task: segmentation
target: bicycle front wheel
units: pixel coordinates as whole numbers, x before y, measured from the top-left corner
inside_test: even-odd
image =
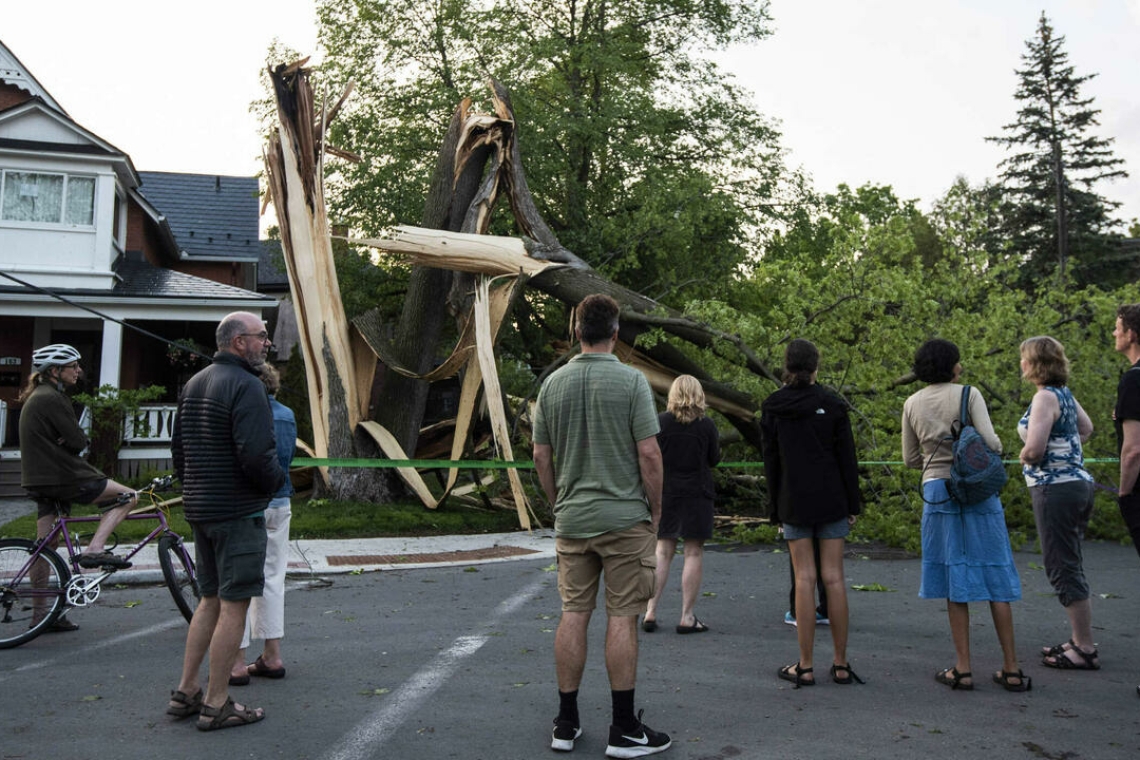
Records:
[[[158,547],[160,564],[164,578],[178,608],[188,622],[191,620],[200,595],[194,571],[194,564],[186,550],[180,537],[167,533],[160,538]]]
[[[50,627],[62,613],[66,606],[64,592],[71,574],[66,564],[56,552],[46,548],[35,554],[35,541],[12,538],[0,540],[0,648],[11,648],[31,640]]]

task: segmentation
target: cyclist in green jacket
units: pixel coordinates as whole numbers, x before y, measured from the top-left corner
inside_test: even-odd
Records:
[[[38,506],[37,539],[48,534],[56,518],[55,503],[60,502],[69,513],[70,503],[97,503],[110,500],[122,493],[131,493],[131,489],[107,478],[105,474],[79,455],[89,444],[65,390],[76,385],[82,374],[79,351],[67,344],[54,344],[35,350],[32,356],[33,371],[20,397],[23,404],[19,424],[22,478],[22,486],[33,494]],[[137,504],[137,499],[133,497],[128,501],[105,511],[96,531],[79,559],[80,566],[91,568],[130,568],[130,563],[105,549],[105,544],[116,527]],[[50,630],[56,632],[77,630],[78,626],[61,616]]]

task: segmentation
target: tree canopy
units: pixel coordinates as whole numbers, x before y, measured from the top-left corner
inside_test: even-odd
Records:
[[[320,41],[327,52],[322,73],[333,82],[356,81],[358,93],[333,129],[332,141],[360,155],[364,161],[329,178],[330,211],[366,235],[392,224],[419,222],[439,142],[457,102],[482,92],[484,79],[494,76],[512,95],[522,157],[538,210],[564,245],[608,277],[644,294],[708,297],[749,258],[748,233],[776,213],[798,188],[798,179],[783,166],[778,131],[748,105],[749,99],[707,54],[728,44],[761,40],[769,33],[767,1],[614,0],[498,0],[482,3],[403,0],[325,0],[319,5]],[[498,220],[492,230],[511,234],[510,220]]]

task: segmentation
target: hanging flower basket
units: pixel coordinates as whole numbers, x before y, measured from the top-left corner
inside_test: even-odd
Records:
[[[180,372],[194,372],[206,365],[207,361],[197,354],[210,355],[209,350],[189,337],[178,341],[174,344],[168,345],[166,355],[171,366]]]

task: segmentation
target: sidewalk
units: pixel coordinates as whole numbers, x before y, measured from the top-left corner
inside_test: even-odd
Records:
[[[293,539],[289,544],[288,575],[297,576],[355,573],[397,569],[413,569],[500,562],[522,559],[555,558],[553,529],[492,534],[328,540]],[[150,583],[163,581],[155,541],[146,546],[132,558],[133,568],[116,572],[115,581],[122,583]],[[2,499],[0,503],[0,525],[34,511],[35,505],[30,499]]]

